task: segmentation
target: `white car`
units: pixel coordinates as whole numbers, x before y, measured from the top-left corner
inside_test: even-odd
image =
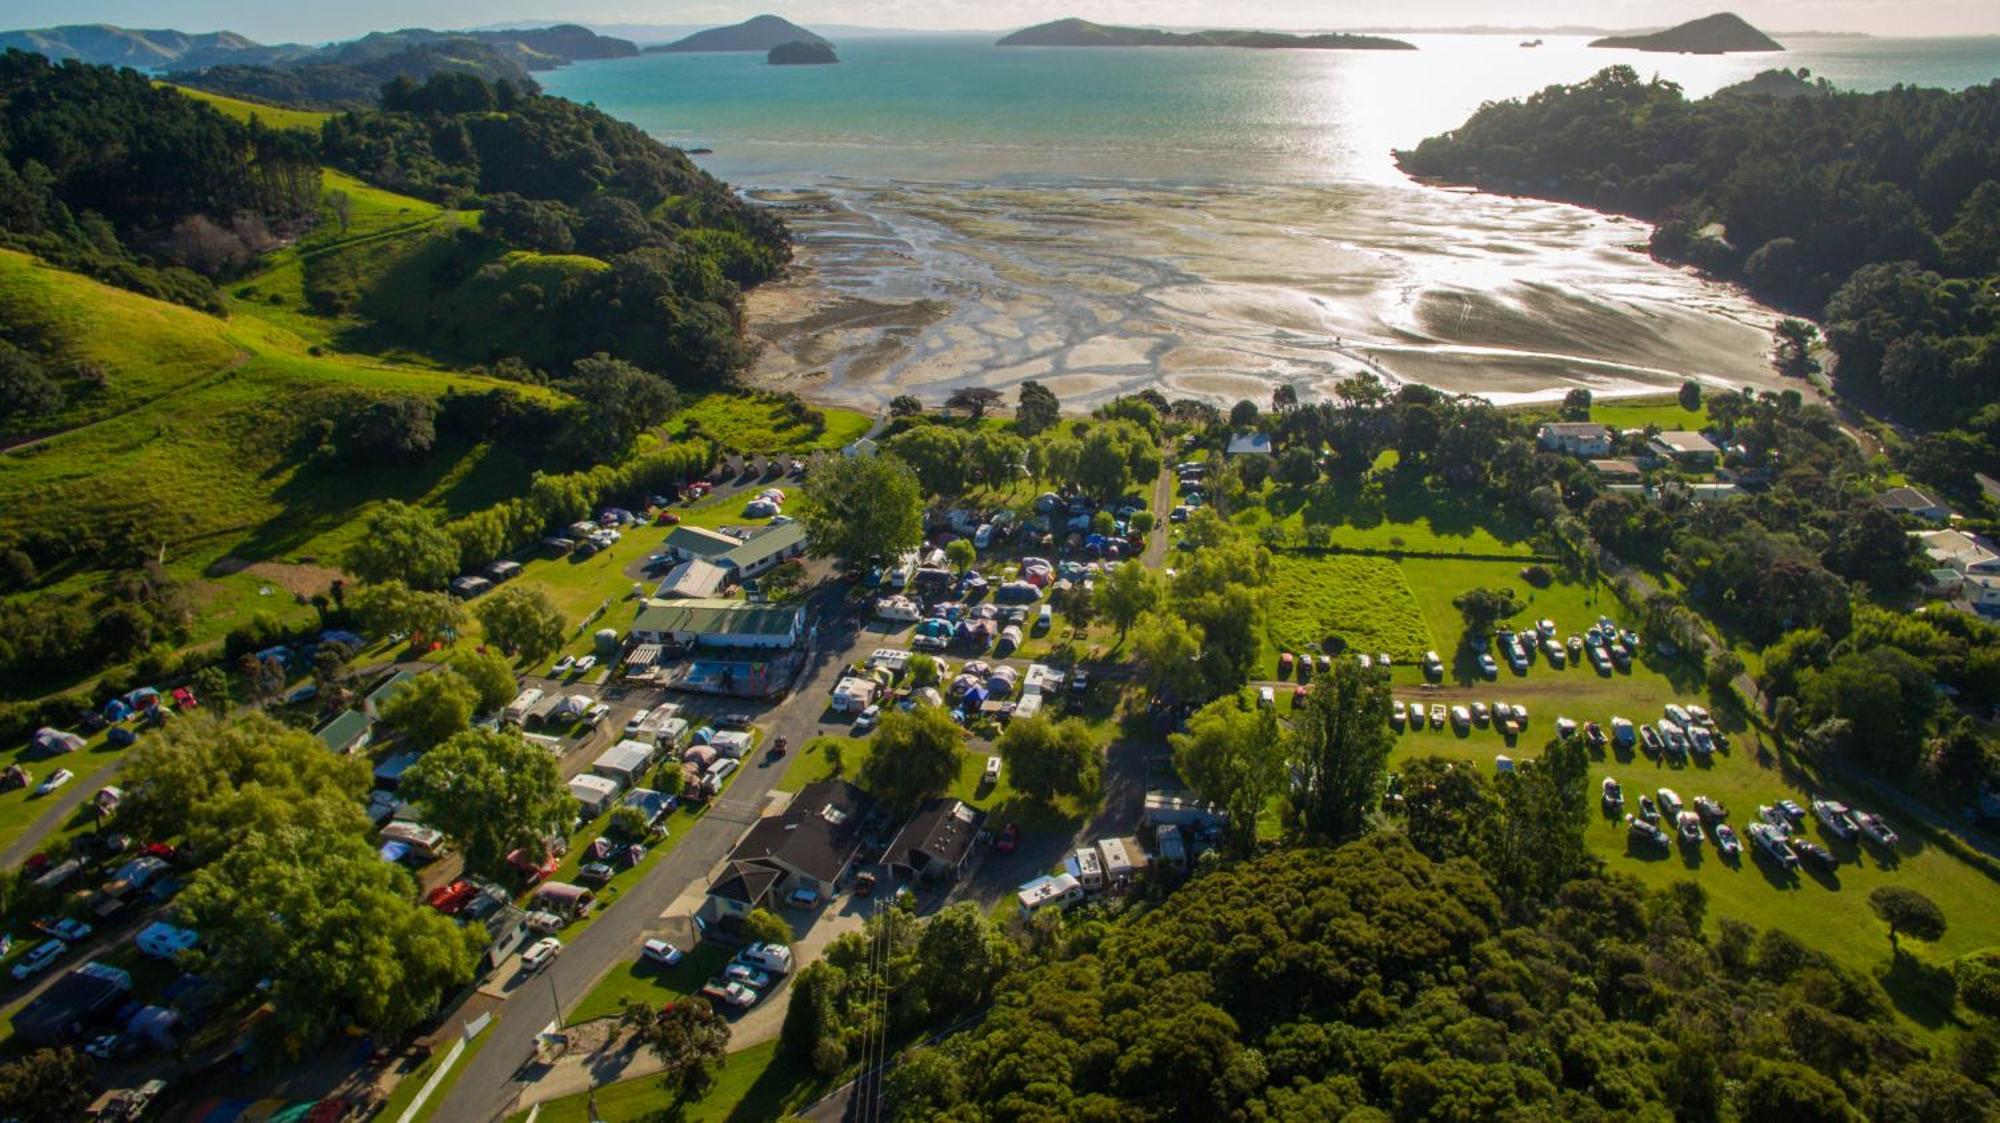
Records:
[[[649,939],[643,942],[641,954],[643,959],[669,967],[678,965],[684,957],[683,951],[667,941],[656,939]]]
[[[1273,688],[1266,686],[1258,688],[1258,705],[1262,708],[1273,708],[1275,704],[1275,694]]]
[[[628,737],[633,737],[638,735],[640,728],[651,715],[651,709],[641,709],[624,725],[624,734]]]
[[[589,707],[584,716],[584,720],[587,725],[594,727],[602,723],[605,718],[611,713],[611,707],[607,704],[599,703]]]
[[[564,655],[553,664],[552,671],[552,676],[560,676],[569,672],[574,668],[576,661],[574,657],[569,655]]]
[[[58,769],[35,788],[35,795],[47,795],[65,785],[73,779],[73,773],[66,769]]]
[[[36,946],[26,953],[11,968],[11,977],[18,981],[29,979],[52,965],[68,947],[60,940],[50,939]]]
[[[856,734],[865,733],[873,729],[880,719],[881,707],[877,704],[871,704],[865,708],[853,723],[853,729]]]
[[[538,972],[545,968],[559,956],[563,948],[562,942],[554,937],[545,937],[529,947],[521,956],[521,967],[523,971],[530,973]]]
[[[596,665],[598,659],[593,655],[584,655],[577,659],[573,668],[577,674],[581,674],[590,670]]]

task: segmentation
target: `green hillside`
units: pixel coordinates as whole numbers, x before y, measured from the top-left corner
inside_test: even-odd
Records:
[[[317,130],[333,113],[272,106],[189,87],[175,85],[174,88],[187,97],[207,104],[230,117],[247,123],[254,117],[270,128]]]
[[[162,547],[170,574],[200,583],[248,562],[329,558],[350,538],[356,521],[377,501],[396,497],[456,515],[498,501],[525,486],[529,466],[501,448],[440,437],[438,450],[420,466],[359,466],[316,455],[316,427],[358,400],[395,394],[429,397],[507,385],[475,376],[416,369],[350,355],[310,354],[310,344],[278,323],[243,314],[227,322],[106,286],[0,251],[0,316],[71,341],[107,370],[105,394],[79,403],[77,423],[59,434],[0,454],[0,537],[45,534],[65,528],[120,528],[138,542]],[[90,572],[61,575],[54,589],[87,584]],[[532,387],[509,387],[527,396],[551,396]]]

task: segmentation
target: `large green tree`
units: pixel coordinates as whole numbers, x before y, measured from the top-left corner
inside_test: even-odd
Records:
[[[1234,694],[1211,703],[1189,718],[1187,732],[1170,736],[1175,769],[1197,794],[1220,809],[1226,816],[1224,829],[1227,848],[1235,856],[1246,856],[1255,849],[1258,818],[1270,800],[1283,791],[1289,750],[1273,710],[1248,708]]]
[[[397,578],[365,585],[349,594],[349,605],[357,623],[370,634],[379,637],[402,634],[416,641],[448,638],[464,628],[465,614],[460,602],[446,593],[413,589]]]
[[[345,568],[362,581],[371,583],[398,580],[416,589],[442,589],[458,569],[458,548],[430,512],[394,500],[385,503],[366,519],[361,535],[342,557]]]
[[[427,752],[405,772],[399,786],[399,796],[421,808],[425,823],[444,833],[462,853],[467,870],[492,876],[503,871],[507,853],[523,846],[534,852],[550,837],[562,834],[574,817],[575,807],[553,755],[512,732],[461,731]]]
[[[1031,437],[1055,425],[1060,419],[1060,402],[1054,393],[1041,383],[1033,380],[1026,380],[1019,386],[1016,416],[1016,427],[1023,436]]]
[[[870,753],[859,774],[858,783],[893,808],[907,813],[924,799],[944,792],[959,775],[963,732],[942,708],[921,704],[910,711],[890,710],[882,717]]]
[[[1316,677],[1303,711],[1293,714],[1296,779],[1291,803],[1295,826],[1308,837],[1339,841],[1359,834],[1380,793],[1388,756],[1394,742],[1389,720],[1391,704],[1388,676],[1361,669],[1356,660],[1335,660],[1332,671]]]
[[[890,439],[887,448],[893,457],[905,463],[914,471],[924,493],[949,497],[962,494],[972,477],[973,465],[969,452],[971,438],[965,431],[940,424],[916,425]]]
[[[1943,912],[1934,901],[1920,891],[1905,886],[1885,885],[1872,890],[1868,899],[1871,910],[1887,926],[1893,952],[1899,957],[1903,954],[1899,940],[1900,936],[1910,936],[1926,942],[1936,942],[1946,932],[1946,922]]]
[[[890,455],[843,457],[822,454],[814,458],[794,510],[807,531],[810,551],[817,557],[832,557],[857,567],[876,556],[889,560],[917,547],[923,539],[922,488],[909,465]]]
[[[1116,626],[1121,639],[1141,616],[1156,609],[1163,600],[1164,588],[1157,574],[1136,560],[1118,566],[1097,581],[1095,595],[1099,609]]]
[[[69,1048],[41,1048],[0,1065],[0,1115],[25,1123],[66,1123],[87,1117],[87,1110],[93,1098],[92,1088],[96,1075],[96,1064],[82,1052]]]
[[[996,743],[997,750],[1006,765],[1009,784],[1017,791],[1033,799],[1046,802],[1058,796],[1086,797],[1098,791],[1101,763],[1101,748],[1089,725],[1073,717],[1059,722],[1039,715],[1012,720]]]
[[[562,612],[543,590],[512,584],[484,598],[475,611],[487,640],[502,650],[530,661],[537,661],[559,648],[563,641],[566,625]]]
[[[559,385],[580,403],[581,411],[573,441],[591,462],[614,460],[632,448],[640,434],[668,419],[679,407],[680,397],[669,381],[627,362],[599,353],[573,363],[573,375]]]
[[[395,689],[379,706],[379,717],[382,723],[401,732],[421,747],[437,746],[467,729],[480,701],[478,689],[452,669],[440,669],[419,675]]]
[[[282,724],[259,712],[245,711],[224,720],[209,715],[179,719],[143,739],[127,758],[120,782],[128,796],[118,809],[122,827],[141,837],[158,839],[185,838],[190,850],[206,861],[237,847],[249,832],[296,825],[333,834],[361,834],[368,828],[362,809],[370,780],[365,760],[333,754],[310,733]]]
[[[473,686],[478,696],[478,711],[484,713],[495,712],[507,705],[518,693],[519,684],[510,665],[504,657],[491,650],[481,650],[459,654],[451,664],[451,668]]]
[[[659,1004],[627,998],[619,1021],[631,1033],[636,1044],[652,1053],[661,1063],[661,1081],[680,1100],[699,1096],[712,1083],[725,1058],[731,1033],[730,1024],[705,1001],[696,999]]]
[[[1132,633],[1133,650],[1146,670],[1147,678],[1154,690],[1186,702],[1199,702],[1211,696],[1202,664],[1203,634],[1199,627],[1170,612],[1156,611],[1139,616]]]

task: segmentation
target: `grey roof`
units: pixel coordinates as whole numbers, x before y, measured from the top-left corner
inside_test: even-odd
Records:
[[[315,732],[316,736],[331,749],[337,752],[345,751],[355,745],[368,733],[373,723],[365,713],[353,710],[345,711],[328,722]]]
[[[709,895],[738,901],[753,907],[760,905],[771,889],[783,876],[781,872],[771,867],[749,862],[731,861],[724,875],[709,886]]]
[[[889,847],[890,860],[895,860],[906,854],[920,853],[932,860],[956,866],[969,853],[985,818],[985,813],[955,799],[938,797],[926,800],[898,834]]]
[[[1609,437],[1609,427],[1602,424],[1591,422],[1547,422],[1540,427],[1538,434],[1543,433],[1561,436],[1586,436]]]
[[[1678,454],[1716,454],[1720,452],[1717,446],[1700,433],[1692,431],[1663,431],[1654,438],[1657,442],[1666,446]]]
[[[1884,507],[1893,510],[1912,511],[1933,508],[1941,506],[1928,495],[1914,488],[1906,486],[1900,486],[1889,489],[1877,496],[1877,502]]]
[[[632,630],[665,633],[756,635],[784,635],[796,630],[801,609],[796,605],[752,604],[746,601],[693,598],[666,602],[647,602],[633,619]]]

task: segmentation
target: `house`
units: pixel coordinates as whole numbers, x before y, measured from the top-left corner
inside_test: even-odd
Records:
[[[590,767],[592,773],[617,782],[621,788],[636,783],[652,763],[656,750],[654,746],[635,740],[621,740],[593,761]]]
[[[1255,431],[1233,434],[1226,448],[1226,455],[1232,456],[1245,455],[1271,455],[1273,450],[1270,435]]]
[[[758,528],[742,536],[685,525],[676,526],[663,542],[663,553],[676,562],[703,560],[723,568],[732,580],[739,582],[759,575],[785,560],[804,555],[807,543],[806,531],[802,522]]]
[[[37,1045],[60,1046],[84,1037],[90,1024],[109,1017],[125,1002],[133,987],[131,975],[124,970],[92,961],[69,971],[12,1016],[11,1021],[16,1039]]]
[[[372,739],[373,721],[365,711],[349,710],[341,713],[320,727],[314,734],[332,751],[341,754],[353,753],[367,747]]]
[[[571,779],[567,786],[569,792],[580,804],[584,817],[593,819],[607,811],[622,789],[622,785],[616,781],[597,774],[582,774]]]
[[[1953,570],[1962,575],[2000,576],[2000,555],[1984,540],[1954,529],[1914,532],[1920,544],[1936,566]]]
[[[660,599],[688,599],[713,598],[727,586],[729,570],[705,559],[695,558],[677,564],[665,577],[657,588],[655,596]]]
[[[1600,458],[1608,455],[1612,445],[1612,431],[1606,426],[1590,422],[1550,422],[1540,426],[1537,431],[1537,440],[1543,449],[1588,459]]]
[[[1894,514],[1918,518],[1927,521],[1941,523],[1947,521],[1951,515],[1950,509],[1928,495],[1912,487],[1903,486],[1892,488],[1875,497],[1877,504]]]
[[[363,698],[362,711],[372,719],[380,719],[379,706],[408,682],[412,682],[417,675],[408,671],[397,671],[378,685]]]
[[[1586,460],[1585,464],[1602,483],[1637,484],[1643,479],[1643,470],[1636,460],[1625,458],[1597,458]]]
[[[1964,577],[1960,590],[1962,596],[1974,611],[1983,616],[1992,617],[2000,616],[2000,577],[1979,574]]]
[[[872,457],[878,454],[879,446],[877,442],[864,436],[843,447],[842,454],[846,458],[863,457]]]
[[[885,858],[892,874],[928,881],[953,881],[963,874],[975,849],[975,842],[985,820],[985,813],[954,799],[935,797],[924,801],[888,847]]]
[[[1720,449],[1700,433],[1691,431],[1666,431],[1658,434],[1648,442],[1647,449],[1656,459],[1673,462],[1685,468],[1705,469],[1714,467],[1720,455]]]
[[[630,638],[641,643],[684,646],[790,648],[796,645],[804,633],[804,609],[797,605],[752,604],[742,601],[707,599],[663,600],[643,601],[630,628]]]
[[[710,885],[706,911],[716,919],[739,918],[754,908],[771,906],[802,890],[826,897],[843,880],[861,850],[861,827],[875,807],[873,798],[852,784],[838,780],[825,780],[804,787],[782,813],[762,817],[734,848],[721,876]]]

